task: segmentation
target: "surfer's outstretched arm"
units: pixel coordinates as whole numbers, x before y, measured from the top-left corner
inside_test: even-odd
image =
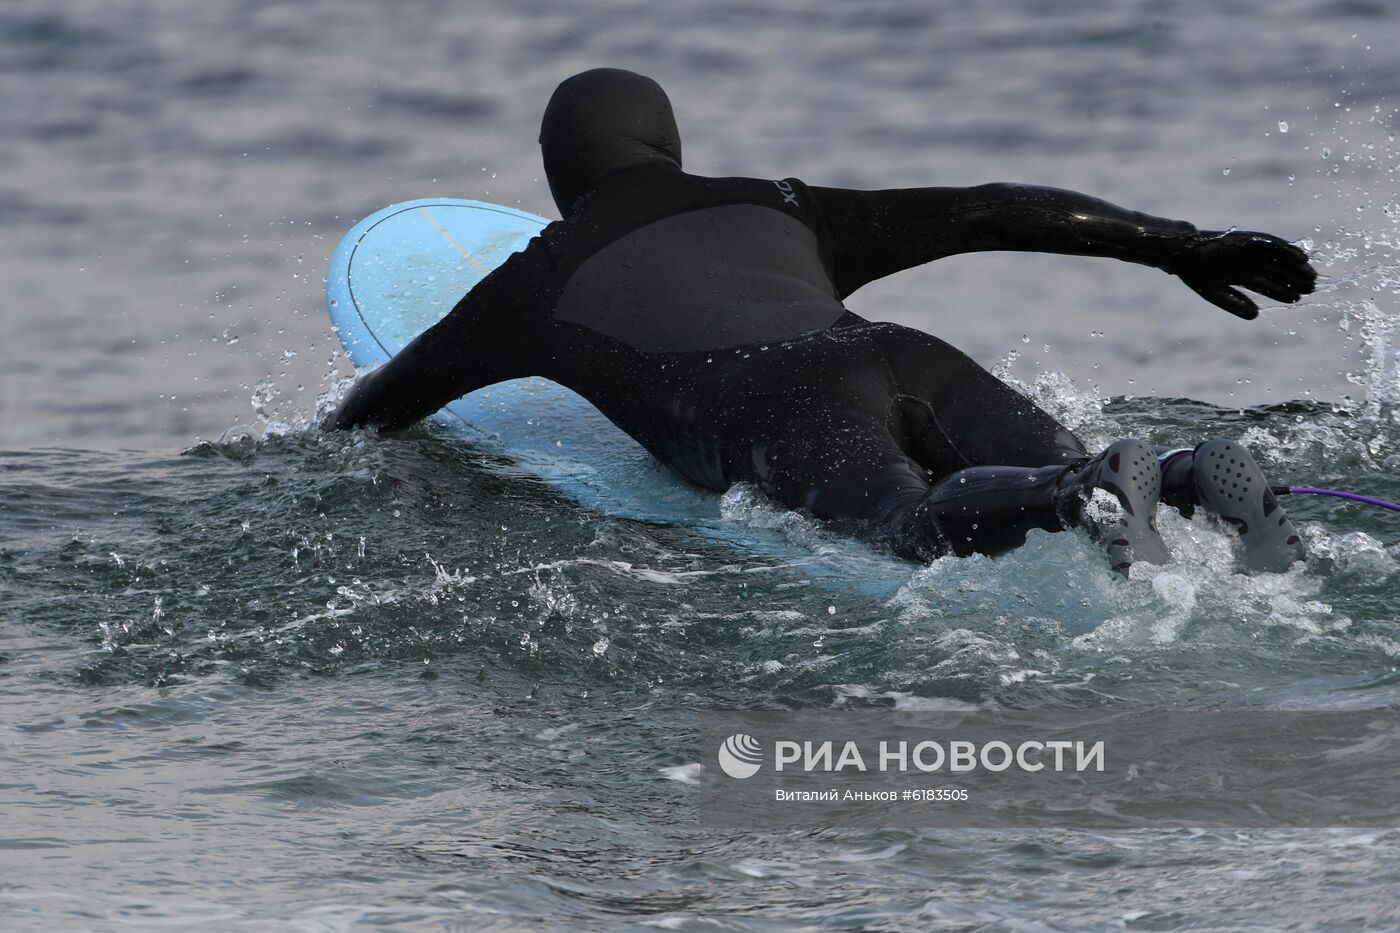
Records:
[[[336,429],[371,426],[385,431],[405,428],[465,394],[494,383],[531,374],[520,361],[521,329],[529,326],[527,295],[534,293],[522,280],[523,254],[517,254],[475,286],[446,316],[417,337],[383,366],[360,379],[342,401],[329,426]]]
[[[1293,302],[1312,291],[1316,275],[1302,249],[1263,233],[1198,231],[1192,224],[1131,211],[1074,191],[1028,185],[996,183],[968,188],[924,188],[865,191],[812,187],[831,233],[837,286],[843,297],[870,281],[941,257],[973,251],[1010,250],[1107,257],[1153,266],[1178,276],[1207,300],[1242,318],[1257,317],[1257,306],[1234,287],[1244,287],[1278,301]]]

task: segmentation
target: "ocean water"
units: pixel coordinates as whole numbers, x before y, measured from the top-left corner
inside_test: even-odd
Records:
[[[1161,518],[1176,561],[1117,581],[1081,535],[1036,535],[1014,555],[912,566],[881,558],[737,487],[717,502],[724,520],[782,547],[735,547],[681,525],[620,520],[567,500],[498,456],[426,425],[396,438],[322,432],[317,419],[348,381],[321,305],[325,262],[345,228],[384,203],[427,194],[485,198],[552,214],[533,142],[540,110],[558,79],[606,63],[653,73],[674,97],[691,169],[873,187],[1011,180],[1060,185],[1209,227],[1259,228],[1308,243],[1324,276],[1319,294],[1246,325],[1149,269],[1054,256],[963,256],[877,284],[851,301],[856,311],[938,332],[1012,380],[1096,444],[1127,434],[1175,445],[1222,433],[1249,443],[1274,482],[1334,486],[1400,500],[1400,385],[1396,379],[1395,296],[1400,287],[1397,13],[1388,3],[1161,0],[1096,9],[1065,4],[537,3],[8,0],[0,9],[0,765],[0,924],[6,929],[640,928],[645,929],[1389,929],[1399,924],[1400,834],[1393,831],[716,831],[696,824],[697,713],[717,709],[1369,709],[1400,702],[1400,519],[1379,510],[1299,495],[1284,500],[1312,547],[1307,564],[1273,577],[1234,575],[1231,538],[1202,519]],[[803,558],[873,560],[893,585],[879,592],[815,579]]]

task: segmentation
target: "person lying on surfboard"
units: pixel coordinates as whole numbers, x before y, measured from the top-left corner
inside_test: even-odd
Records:
[[[1160,268],[1238,318],[1254,319],[1259,309],[1241,288],[1287,303],[1313,291],[1316,275],[1304,250],[1263,233],[1199,231],[1189,223],[1139,214],[1069,190],[1013,184],[864,191],[810,186],[797,179],[712,178],[686,174],[671,103],[657,82],[626,70],[596,68],[563,81],[546,107],[539,141],[551,193],[562,216],[467,293],[445,317],[353,387],[332,419],[334,427],[404,428],[464,394],[503,380],[539,375],[574,390],[686,480],[716,491],[751,482],[773,499],[923,562],[945,555],[1000,554],[1023,543],[1028,530],[1084,527],[1105,546],[1115,570],[1170,558],[1154,522],[1159,500],[1188,514],[1199,506],[1238,529],[1247,570],[1284,571],[1304,554],[1303,544],[1248,451],[1229,439],[1208,440],[1193,449],[1165,451],[1125,438],[1092,457],[1070,430],[945,341],[908,327],[867,321],[843,307],[843,299],[873,280],[949,255],[982,250],[1033,251],[1114,258]]]

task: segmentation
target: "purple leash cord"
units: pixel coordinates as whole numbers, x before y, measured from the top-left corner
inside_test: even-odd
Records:
[[[1329,496],[1358,502],[1400,512],[1400,504],[1390,502],[1376,498],[1359,494],[1322,488],[1303,486],[1275,486],[1271,490],[1275,495],[1292,494],[1311,494]]]

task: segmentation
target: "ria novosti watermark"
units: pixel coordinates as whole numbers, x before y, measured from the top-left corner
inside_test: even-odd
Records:
[[[931,773],[945,770],[954,773],[974,771],[979,768],[995,773],[1014,768],[1027,771],[1104,770],[1105,744],[1103,740],[1090,743],[1060,739],[1044,741],[1023,740],[1013,748],[1009,743],[995,739],[980,745],[963,739],[945,743],[927,739],[919,742],[879,740],[874,770]],[[852,739],[838,745],[832,741],[801,741],[780,740],[773,742],[773,771],[780,773],[786,770],[840,772],[849,769],[863,773],[871,771],[860,745]],[[718,764],[727,776],[741,780],[754,776],[762,766],[762,743],[745,733],[736,733],[725,740],[717,755]]]
[[[1339,713],[1215,712],[1137,713],[709,713],[701,716],[702,747],[707,753],[699,819],[709,824],[777,828],[821,825],[1038,826],[1400,826],[1400,712],[1368,711]]]

